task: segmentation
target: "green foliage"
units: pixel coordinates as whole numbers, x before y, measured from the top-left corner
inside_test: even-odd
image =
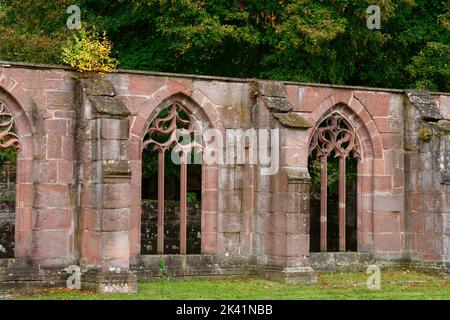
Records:
[[[0,152],[0,166],[2,166],[8,163],[8,164],[12,165],[16,165],[17,151],[15,148],[8,148],[6,149],[1,149]]]
[[[419,132],[419,137],[423,142],[427,142],[430,141],[433,135],[433,131],[427,128],[423,127],[422,127]]]
[[[74,68],[84,77],[92,77],[93,75],[107,73],[114,71],[117,67],[118,61],[110,56],[112,47],[112,43],[106,38],[106,33],[99,34],[95,29],[87,30],[84,26],[81,29],[73,33],[62,48],[62,61]]]
[[[78,4],[82,11],[82,21],[106,31],[114,44],[113,55],[121,61],[120,68],[240,77],[253,77],[327,83],[399,88],[418,87],[443,91],[449,91],[449,51],[450,35],[449,22],[450,8],[448,2],[423,0],[268,0],[264,1],[256,0],[134,0],[128,1],[80,0]],[[34,0],[15,1],[11,0],[0,0],[5,15],[0,20],[0,30],[4,38],[0,44],[0,59],[53,63],[58,60],[58,53],[69,32],[65,27],[65,9],[70,3],[65,0],[54,1]],[[374,4],[380,5],[382,14],[381,30],[370,30],[366,28],[367,7]]]
[[[162,275],[166,277],[169,275],[169,271],[166,265],[164,260],[161,257],[158,261],[158,266],[160,270]]]
[[[198,201],[197,194],[194,192],[187,192],[187,202],[189,203],[196,202]]]
[[[316,198],[320,200],[321,160],[313,153],[308,162],[308,169],[311,179],[311,195]],[[327,180],[328,194],[338,194],[339,186],[339,159],[334,157],[334,153],[333,155],[329,156],[327,160]],[[351,153],[346,160],[346,178],[347,182],[356,181],[357,173],[357,161]]]
[[[292,300],[327,300],[331,298],[341,300],[378,300],[383,299],[390,300],[409,299],[420,300],[427,299],[446,300],[450,299],[450,287],[447,280],[443,277],[432,273],[422,273],[404,269],[382,269],[381,280],[382,290],[367,289],[366,283],[369,276],[364,272],[331,272],[318,274],[318,284],[311,286],[300,284],[286,284],[253,277],[210,277],[191,279],[175,279],[171,280],[163,279],[140,283],[138,293],[130,294],[97,294],[88,291],[55,289],[51,290],[28,292],[24,294],[17,293],[17,299],[58,300],[77,299],[90,300],[94,299],[107,300],[113,299],[124,300],[165,300],[169,299],[188,300],[277,300],[281,299]]]

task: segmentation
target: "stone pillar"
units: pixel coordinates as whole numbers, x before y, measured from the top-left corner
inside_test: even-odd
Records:
[[[309,192],[310,178],[307,170],[308,150],[308,135],[306,130],[312,126],[299,113],[293,112],[293,105],[288,101],[286,89],[283,85],[277,82],[259,82],[254,85],[257,93],[255,104],[256,109],[254,113],[256,124],[259,128],[278,128],[280,132],[280,142],[279,149],[280,153],[279,170],[275,175],[267,176],[259,176],[259,180],[264,184],[266,188],[258,186],[257,203],[258,220],[257,225],[257,235],[260,248],[257,249],[257,257],[258,265],[267,277],[286,283],[312,283],[317,282],[316,272],[310,267],[309,260]]]
[[[91,80],[80,80],[76,85],[77,121],[78,160],[77,167],[78,175],[77,187],[80,195],[78,203],[79,223],[80,263],[84,272],[82,278],[82,288],[108,293],[136,291],[136,279],[129,269],[129,228],[130,222],[131,174],[128,156],[129,143],[128,138],[129,132],[128,111],[121,101],[115,97],[116,93],[111,82],[103,80]]]

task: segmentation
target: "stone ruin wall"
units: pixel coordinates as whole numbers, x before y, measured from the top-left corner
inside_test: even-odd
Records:
[[[358,251],[372,254],[386,260],[409,260],[442,263],[449,263],[449,171],[448,156],[449,144],[450,94],[432,94],[431,98],[436,114],[432,117],[423,113],[405,91],[320,85],[136,72],[119,72],[108,75],[102,83],[76,82],[70,70],[54,67],[1,63],[0,68],[0,98],[13,114],[21,142],[18,164],[16,203],[16,258],[30,261],[28,265],[53,268],[75,264],[94,270],[116,269],[126,279],[129,266],[138,262],[141,251],[141,223],[148,213],[141,206],[141,146],[146,127],[158,108],[168,101],[178,101],[186,105],[196,118],[223,132],[227,129],[280,128],[280,171],[272,176],[262,176],[257,165],[225,165],[203,166],[201,217],[201,246],[203,254],[231,264],[243,263],[261,267],[269,274],[276,273],[281,277],[290,277],[292,270],[309,270],[309,176],[307,172],[309,138],[322,118],[333,110],[339,110],[356,129],[363,145],[364,160],[359,167],[358,224]],[[431,127],[432,134],[420,130],[422,126]],[[94,283],[97,276],[92,276],[89,283]]]

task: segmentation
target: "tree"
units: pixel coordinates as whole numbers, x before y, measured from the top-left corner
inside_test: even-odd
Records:
[[[450,34],[449,21],[450,5],[444,0],[247,0],[134,0],[128,1],[80,0],[83,22],[105,30],[114,44],[113,55],[120,60],[120,68],[240,77],[252,77],[327,83],[399,88],[420,87],[435,90],[448,91],[449,81],[448,71]],[[42,0],[26,1],[0,0],[0,4],[5,16],[0,19],[0,30],[6,39],[0,43],[0,59],[56,63],[59,49],[69,33],[65,29],[65,10],[69,3],[63,0],[49,2]],[[374,4],[380,5],[382,15],[381,30],[370,30],[366,28],[367,7]]]

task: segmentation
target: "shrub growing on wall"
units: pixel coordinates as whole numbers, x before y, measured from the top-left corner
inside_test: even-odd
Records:
[[[65,44],[62,49],[62,61],[74,68],[81,74],[81,77],[86,78],[111,72],[116,69],[118,62],[117,60],[111,57],[112,43],[107,38],[105,32],[101,33],[97,32],[95,29],[89,30],[83,27],[72,35]]]

